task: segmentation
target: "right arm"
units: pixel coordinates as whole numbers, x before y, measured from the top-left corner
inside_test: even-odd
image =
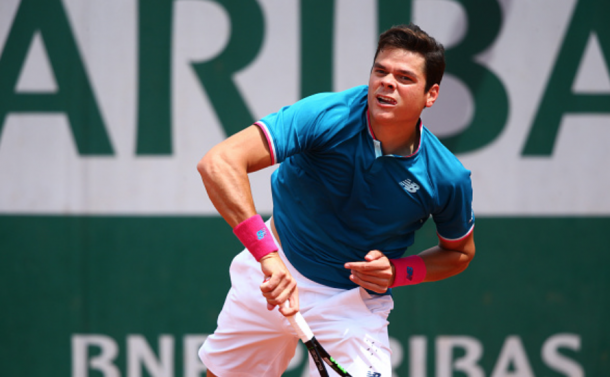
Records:
[[[198,163],[197,168],[201,176],[209,197],[215,207],[228,224],[233,228],[244,220],[256,214],[254,203],[252,196],[248,174],[262,169],[271,165],[270,151],[263,133],[258,126],[250,126],[213,147]]]
[[[232,228],[257,213],[253,201],[248,173],[254,172],[270,166],[272,159],[265,135],[258,126],[253,125],[226,139],[212,148],[200,161],[197,166],[210,199],[219,213]],[[298,295],[295,282],[277,253],[270,253],[260,260],[262,270],[265,276],[269,276],[270,280],[266,283],[261,285],[261,291],[267,300],[269,309],[279,305],[281,312],[285,315],[293,315],[298,309]],[[290,298],[290,308],[284,308],[282,303]]]

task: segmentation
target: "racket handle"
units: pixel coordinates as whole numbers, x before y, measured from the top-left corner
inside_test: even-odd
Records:
[[[311,340],[314,336],[312,331],[300,312],[298,312],[294,315],[290,316],[286,316],[286,317],[296,332],[299,338],[305,343]],[[290,306],[289,299],[284,304],[285,308]]]
[[[314,336],[312,331],[299,311],[294,315],[290,316],[286,316],[286,317],[303,343],[310,341]],[[286,300],[283,307],[288,308],[290,305],[290,301]],[[266,282],[271,278],[268,276],[264,278],[264,282]]]

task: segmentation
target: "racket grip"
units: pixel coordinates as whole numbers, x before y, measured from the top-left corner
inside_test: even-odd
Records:
[[[314,336],[312,331],[300,312],[298,312],[292,316],[286,316],[286,317],[303,343],[310,341]],[[285,307],[289,307],[289,301],[287,300],[284,305]]]
[[[305,343],[311,340],[314,336],[312,331],[299,311],[294,315],[290,316],[286,316],[286,317],[302,342]],[[284,303],[284,307],[287,308],[290,306],[290,300],[286,300]],[[266,282],[271,278],[268,276],[264,278],[264,282]]]

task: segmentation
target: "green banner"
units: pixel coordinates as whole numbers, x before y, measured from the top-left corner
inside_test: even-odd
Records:
[[[229,228],[220,218],[192,217],[116,217],[4,216],[0,218],[1,253],[0,258],[0,301],[2,305],[0,360],[3,376],[201,376],[204,368],[196,358],[196,351],[206,335],[212,332],[230,284],[228,274],[229,261],[242,249]],[[393,343],[396,376],[604,376],[610,374],[610,326],[606,319],[610,314],[610,277],[605,271],[610,255],[599,252],[605,248],[605,231],[610,228],[610,218],[514,218],[510,219],[478,218],[476,227],[477,255],[465,273],[444,281],[394,289],[395,309],[390,316],[390,333]],[[434,227],[426,225],[412,249],[413,253],[436,241]],[[306,356],[300,348],[300,362],[284,376],[301,376]]]

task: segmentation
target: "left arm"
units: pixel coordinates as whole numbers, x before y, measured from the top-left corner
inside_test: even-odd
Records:
[[[423,260],[426,266],[426,276],[423,282],[429,282],[441,280],[459,274],[467,268],[475,253],[474,234],[473,230],[469,235],[458,241],[447,241],[439,237],[439,244],[423,251],[419,255]],[[380,250],[372,250],[365,257],[365,262],[349,262],[345,264],[345,268],[350,269],[352,273],[350,279],[355,283],[374,292],[383,293],[393,284],[396,275],[394,266],[386,256]]]
[[[465,270],[475,255],[474,230],[464,238],[457,241],[447,241],[439,237],[439,244],[417,254],[423,259],[426,266],[426,276],[424,282],[429,282],[441,280],[458,274]]]
[[[450,241],[439,236],[439,242],[436,246],[426,249],[417,255],[422,259],[416,258],[408,260],[402,259],[395,264],[400,266],[397,285],[412,284],[442,280],[458,274],[465,270],[475,255],[474,230],[472,229],[474,218],[471,207],[472,199],[472,191],[469,170],[460,170],[451,184],[440,185],[442,193],[437,197],[438,201],[433,211],[434,220],[439,232],[447,235],[464,232],[469,228],[469,233],[458,240]],[[371,250],[365,257],[365,262],[348,262],[344,267],[351,270],[350,280],[359,285],[374,292],[385,293],[389,287],[393,286],[397,276],[394,264],[379,250]]]

